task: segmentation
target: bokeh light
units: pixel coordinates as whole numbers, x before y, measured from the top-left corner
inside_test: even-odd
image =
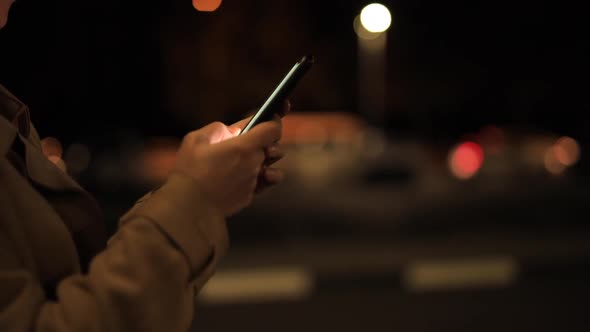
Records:
[[[570,137],[562,137],[558,139],[553,148],[555,157],[558,162],[565,166],[572,166],[577,163],[580,157],[580,147],[577,141]]]
[[[304,113],[292,113],[283,118],[282,124],[283,132],[281,142],[285,144],[298,145],[306,145],[308,144],[323,145],[330,143],[351,144],[363,129],[365,124],[358,116],[343,112],[306,112]]]
[[[450,169],[453,175],[458,178],[464,180],[471,178],[479,171],[483,164],[484,158],[483,150],[477,143],[471,142],[465,142],[452,149],[448,160]]]
[[[67,170],[66,164],[64,162],[59,156],[53,155],[51,155],[47,157],[52,163],[58,167],[61,171],[66,172]]]
[[[365,6],[361,12],[360,18],[361,22],[365,29],[369,31],[374,33],[378,33],[386,31],[390,27],[392,20],[391,13],[384,5],[376,3]]]
[[[305,143],[313,142],[313,146],[320,149],[324,147],[328,142],[329,138],[327,129],[319,123],[305,123],[300,126],[296,129],[295,140],[296,144],[300,146],[304,146],[310,147],[310,145]]]
[[[199,11],[208,12],[212,12],[216,10],[221,6],[222,0],[193,0],[193,7]]]
[[[355,32],[358,37],[359,38],[365,40],[373,40],[379,37],[382,34],[379,32],[372,32],[367,30],[363,25],[360,20],[360,15],[359,15],[357,16],[356,16],[353,22],[353,27]]]
[[[42,152],[43,150],[44,155],[48,157],[53,156],[60,158],[62,157],[62,151],[63,153],[62,145],[59,140],[53,137],[47,137],[41,140],[41,142]]]
[[[539,136],[531,135],[523,139],[522,145],[522,149],[519,154],[523,161],[526,166],[536,168],[545,168],[544,164],[544,160],[546,152],[550,147],[554,144],[555,140],[553,137],[545,136]]]
[[[145,149],[142,154],[140,162],[139,176],[141,180],[156,183],[164,181],[172,170],[175,164],[176,160],[177,151],[179,147],[180,143],[176,137],[153,137],[147,143]]]
[[[550,146],[546,151],[544,155],[544,160],[543,158],[545,168],[548,172],[554,175],[560,175],[566,170],[567,166],[558,161],[555,151],[555,146]]]

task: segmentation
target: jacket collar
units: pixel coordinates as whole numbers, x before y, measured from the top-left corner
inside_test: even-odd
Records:
[[[30,133],[30,117],[28,107],[6,89],[0,84],[0,115],[13,124],[18,130],[21,135],[28,137]]]
[[[71,177],[64,173],[56,167],[46,158],[41,149],[39,137],[31,122],[28,108],[19,100],[2,86],[0,84],[0,157],[5,156],[17,137],[22,141],[26,148],[25,162],[28,175],[32,181],[49,189],[57,191],[84,191]]]
[[[26,162],[25,162],[28,175],[32,181],[42,186],[55,191],[64,192],[68,191],[83,192],[85,191],[72,178],[57,167],[43,154],[40,147],[34,144],[34,140],[26,139],[21,136],[20,138],[25,146],[26,154]]]
[[[9,92],[0,84],[0,156],[5,156],[19,131],[28,136],[29,131],[28,130],[30,124],[28,110],[25,105],[21,102]]]
[[[17,129],[6,119],[0,115],[0,157],[5,156],[10,148],[17,134]]]
[[[5,156],[12,144],[17,134],[20,134],[26,137],[28,137],[30,133],[30,118],[28,108],[19,100],[1,85],[0,86],[0,156]]]

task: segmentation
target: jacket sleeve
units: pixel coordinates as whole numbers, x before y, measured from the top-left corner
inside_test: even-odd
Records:
[[[94,258],[87,275],[72,275],[61,281],[57,289],[57,301],[53,302],[46,299],[40,284],[31,273],[17,267],[16,260],[9,252],[0,250],[0,331],[187,331],[193,318],[195,292],[205,283],[212,274],[219,257],[225,253],[228,243],[225,220],[207,201],[190,178],[176,173],[161,188],[145,197],[122,218],[120,229],[109,242],[106,249]]]

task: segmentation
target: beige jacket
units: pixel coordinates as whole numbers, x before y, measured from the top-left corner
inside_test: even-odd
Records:
[[[47,160],[41,151],[39,138],[28,117],[28,109],[0,85],[0,331],[110,331],[187,331],[193,318],[195,293],[211,276],[218,260],[226,251],[228,243],[225,221],[210,205],[192,180],[181,175],[174,175],[158,190],[145,196],[121,219],[119,231],[105,244],[100,212],[92,197],[73,180]],[[79,262],[94,256],[87,272]]]

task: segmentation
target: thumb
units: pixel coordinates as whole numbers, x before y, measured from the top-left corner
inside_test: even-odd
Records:
[[[235,136],[229,128],[224,124],[220,122],[214,122],[198,130],[197,140],[200,142],[205,142],[210,144],[214,144]]]
[[[240,132],[241,134],[242,129],[239,127],[229,126],[231,127],[228,127],[229,130],[233,136],[239,136]]]

